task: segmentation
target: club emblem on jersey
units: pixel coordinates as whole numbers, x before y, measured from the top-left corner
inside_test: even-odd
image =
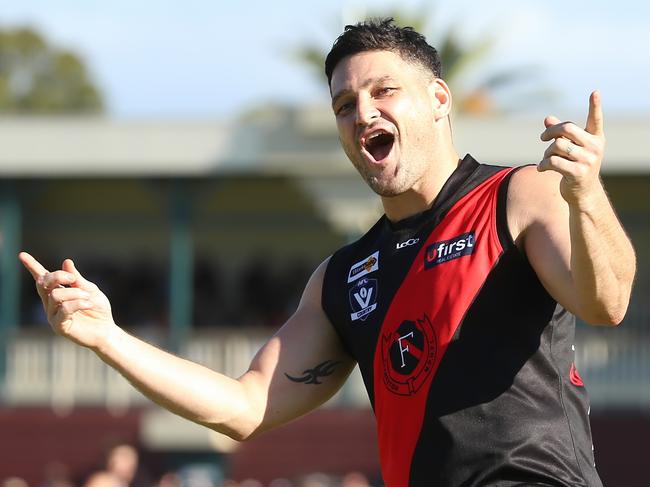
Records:
[[[379,251],[376,251],[371,255],[364,259],[354,264],[350,269],[347,282],[350,283],[366,275],[379,269]]]
[[[391,392],[401,395],[413,395],[420,389],[431,372],[437,352],[437,340],[430,318],[425,314],[419,319],[402,321],[394,330],[386,332],[382,337],[382,358],[384,370],[384,383]]]
[[[425,269],[429,269],[440,264],[453,260],[460,257],[472,254],[475,248],[476,241],[475,232],[471,231],[448,240],[436,242],[428,246],[424,255],[425,263],[424,261]]]
[[[352,311],[351,315],[351,320],[354,321],[358,320],[365,321],[368,315],[377,308],[377,294],[378,290],[377,279],[362,278],[353,285],[349,292],[349,299]]]

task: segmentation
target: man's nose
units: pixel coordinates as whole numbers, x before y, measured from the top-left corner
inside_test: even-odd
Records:
[[[368,125],[374,120],[378,118],[380,114],[379,111],[373,102],[372,98],[368,97],[360,97],[357,101],[357,107],[356,120],[357,124],[363,126]]]

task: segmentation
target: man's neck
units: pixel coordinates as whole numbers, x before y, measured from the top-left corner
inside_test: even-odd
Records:
[[[411,189],[399,195],[390,197],[382,197],[382,202],[384,209],[386,215],[390,221],[396,222],[422,212],[431,207],[435,199],[448,179],[461,162],[456,151],[442,163],[437,163],[431,166],[431,171],[427,172]]]

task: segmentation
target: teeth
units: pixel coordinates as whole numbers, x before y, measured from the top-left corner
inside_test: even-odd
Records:
[[[387,134],[387,132],[381,131],[371,134],[368,138],[368,140],[373,139],[381,135]]]
[[[390,133],[386,131],[382,130],[377,130],[379,131],[374,132],[366,137],[365,140],[364,145],[368,144],[369,143],[376,138],[385,135],[390,135]]]

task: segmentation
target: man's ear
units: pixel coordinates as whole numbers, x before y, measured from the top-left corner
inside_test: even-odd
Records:
[[[436,78],[429,83],[429,91],[433,106],[436,121],[437,120],[447,118],[451,112],[452,104],[452,96],[449,88],[445,81],[439,78]]]

